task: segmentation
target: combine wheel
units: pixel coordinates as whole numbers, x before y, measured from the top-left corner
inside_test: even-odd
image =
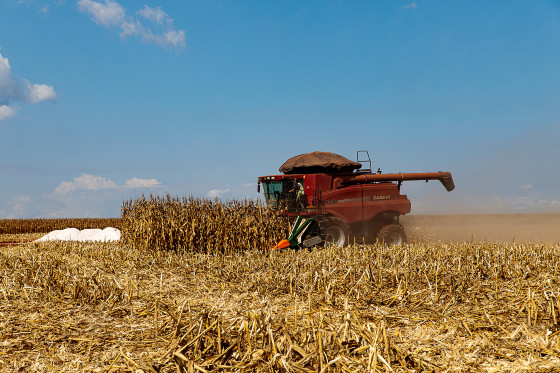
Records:
[[[324,243],[330,243],[337,246],[345,246],[349,244],[350,229],[346,223],[339,219],[329,219],[325,224],[325,226],[322,230],[324,234]]]
[[[391,224],[385,226],[381,228],[377,236],[377,238],[379,241],[388,245],[400,245],[406,243],[407,239],[403,226],[399,224]]]

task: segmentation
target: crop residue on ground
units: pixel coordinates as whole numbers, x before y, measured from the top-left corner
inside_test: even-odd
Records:
[[[277,371],[293,372],[386,371],[547,371],[560,365],[558,271],[560,264],[560,248],[556,245],[466,243],[462,244],[418,244],[399,247],[363,246],[265,253],[254,251],[214,254],[161,252],[143,253],[120,243],[50,242],[5,248],[0,251],[0,370],[132,372]]]

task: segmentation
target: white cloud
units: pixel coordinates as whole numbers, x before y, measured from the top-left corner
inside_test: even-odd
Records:
[[[73,181],[64,181],[59,184],[55,189],[55,194],[63,194],[71,192],[78,190],[95,190],[104,189],[117,188],[117,184],[111,180],[100,176],[95,176],[90,174],[82,173],[81,176],[73,178]]]
[[[518,189],[523,190],[528,190],[533,188],[533,185],[531,184],[525,184],[518,186]]]
[[[257,183],[245,183],[241,185],[244,187],[256,187],[257,185]]]
[[[18,86],[17,80],[13,77],[10,64],[8,58],[3,57],[0,53],[0,103],[4,103],[9,100],[19,99],[20,94],[20,90]]]
[[[24,195],[12,195],[11,205],[8,209],[4,210],[0,210],[0,218],[14,219],[17,218],[24,218],[27,210],[27,207],[32,199],[28,196]]]
[[[536,213],[560,213],[560,199],[557,194],[549,195],[543,195],[532,189],[530,193],[524,192],[517,192],[520,194],[514,196],[475,194],[467,194],[463,191],[458,190],[456,194],[452,193],[441,195],[441,193],[424,195],[422,198],[418,193],[406,193],[410,195],[417,195],[412,202],[412,212],[415,214],[483,214]]]
[[[207,194],[207,197],[212,198],[220,198],[227,194],[231,191],[229,187],[225,188],[227,189],[214,189],[210,190]]]
[[[52,100],[56,98],[56,93],[53,87],[49,85],[43,84],[32,84],[26,81],[27,85],[26,99],[32,103],[36,103],[47,100]]]
[[[151,40],[155,43],[162,46],[171,46],[176,48],[180,48],[185,47],[185,32],[182,30],[177,31],[171,30],[159,35],[155,35]]]
[[[553,200],[544,200],[542,199],[538,201],[538,205],[542,207],[548,207],[553,208],[560,207],[560,200],[555,199]]]
[[[171,46],[176,48],[180,48],[185,46],[185,32],[182,30],[177,31],[173,30],[168,31],[163,33],[157,34],[152,33],[151,30],[147,30],[143,29],[141,34],[143,42],[156,44],[162,46]]]
[[[7,105],[0,105],[0,121],[10,118],[16,115],[16,114],[19,109],[19,108],[12,107]]]
[[[416,9],[418,7],[417,3],[413,2],[407,5],[403,6],[402,5],[400,9]]]
[[[23,195],[17,195],[13,197],[13,199],[14,203],[11,208],[11,211],[14,217],[17,216],[23,216],[24,213],[28,204],[29,204],[31,200],[29,196]]]
[[[115,25],[120,25],[124,22],[126,17],[124,8],[116,2],[109,0],[105,0],[105,4],[90,0],[78,0],[78,9],[83,12],[88,13],[96,23],[108,27]]]
[[[107,28],[112,27],[120,28],[120,37],[125,38],[129,36],[139,36],[142,42],[155,44],[163,47],[184,48],[186,44],[185,30],[175,30],[173,19],[159,7],[152,8],[146,5],[132,16],[127,14],[125,9],[119,3],[109,0],[105,0],[105,3],[92,0],[79,0],[78,7],[81,11],[90,15],[96,23]]]
[[[0,121],[13,117],[20,108],[13,105],[13,102],[20,102],[35,103],[56,98],[56,92],[52,86],[44,84],[33,84],[24,79],[20,83],[13,75],[10,64],[8,59],[0,54]]]
[[[144,179],[136,177],[126,180],[124,185],[120,186],[118,184],[111,180],[101,176],[97,176],[85,173],[82,173],[79,177],[75,177],[72,181],[62,181],[55,189],[55,194],[65,194],[79,190],[89,190],[94,191],[104,189],[133,188],[147,188],[161,186],[161,182],[154,178],[148,179]]]
[[[121,204],[124,198],[129,198],[133,188],[155,188],[162,185],[156,178],[146,179],[133,177],[120,184],[106,177],[83,173],[69,181],[63,181],[55,188],[54,193],[47,194],[47,198],[42,205],[36,203],[32,206],[38,211],[42,211],[41,216],[50,217],[62,217],[66,216],[81,217],[99,217],[118,216]]]
[[[135,177],[132,178],[125,181],[124,187],[129,188],[138,188],[151,187],[160,186],[162,182],[160,182],[154,178],[150,179],[143,179]]]
[[[158,24],[168,23],[173,23],[173,21],[168,14],[159,7],[152,8],[145,4],[144,8],[137,12],[139,15],[149,20]]]
[[[552,212],[560,206],[560,201],[556,200],[541,199],[531,196],[517,196],[511,197],[499,196],[495,196],[488,200],[480,200],[475,203],[471,204],[471,208],[478,206],[478,210],[482,212],[505,213],[543,212]]]

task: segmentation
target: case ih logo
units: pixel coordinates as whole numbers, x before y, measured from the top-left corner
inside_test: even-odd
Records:
[[[391,196],[389,195],[385,195],[375,196],[375,195],[370,198],[373,200],[387,200],[391,199]]]
[[[339,200],[327,200],[323,203],[325,204],[329,204],[344,203],[357,202],[369,200],[375,200],[373,201],[380,200],[389,200],[391,199],[391,195],[380,195],[378,196],[371,196],[363,198],[354,198]]]

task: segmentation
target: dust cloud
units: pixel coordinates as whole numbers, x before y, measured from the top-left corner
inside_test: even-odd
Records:
[[[428,241],[437,242],[468,242],[472,241],[481,242],[551,243],[556,244],[560,243],[560,214],[475,214],[471,215],[404,215],[400,220],[407,232],[409,242],[424,242]]]

